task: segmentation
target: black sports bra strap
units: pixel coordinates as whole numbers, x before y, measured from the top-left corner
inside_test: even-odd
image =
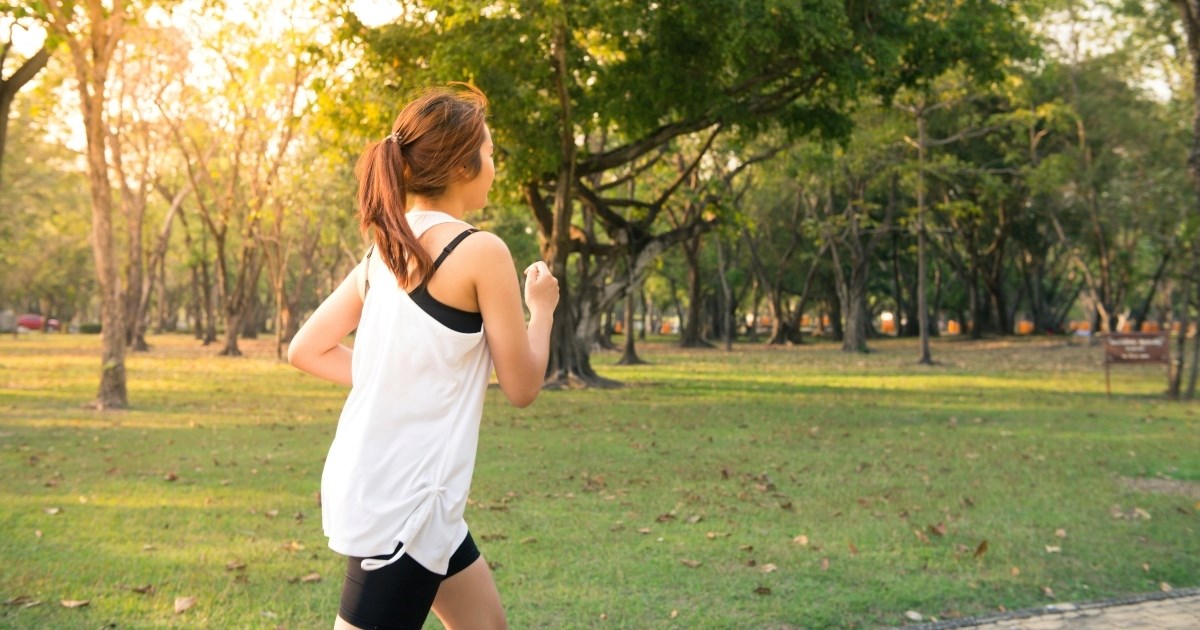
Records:
[[[458,235],[447,244],[440,255],[433,264],[429,274],[429,278],[433,275],[447,257],[465,238],[471,234],[480,231],[475,228],[469,228]],[[427,277],[426,283],[429,281]]]

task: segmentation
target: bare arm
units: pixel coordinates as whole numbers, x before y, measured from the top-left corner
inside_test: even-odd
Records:
[[[510,251],[499,238],[489,234],[484,243],[480,243],[476,291],[484,323],[484,329],[501,389],[512,404],[518,407],[526,407],[536,398],[545,379],[554,309],[558,300],[558,281],[552,276],[544,263],[538,262],[526,269],[525,297],[531,316],[527,325],[521,305],[521,292]]]
[[[361,262],[319,307],[294,336],[288,348],[288,360],[290,364],[312,375],[344,385],[352,385],[351,368],[352,349],[342,343],[343,338],[358,327],[362,309],[360,271],[362,267]]]

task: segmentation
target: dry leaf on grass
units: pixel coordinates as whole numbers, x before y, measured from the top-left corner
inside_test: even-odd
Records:
[[[797,544],[801,546],[807,546],[809,543],[809,538],[805,535],[799,535],[793,538],[793,543]]]
[[[768,563],[761,566],[760,569],[763,573],[770,573],[778,571],[778,567],[773,563]]]
[[[1046,545],[1045,548],[1046,553],[1061,553],[1061,546]]]
[[[86,606],[90,604],[90,600],[77,600],[65,599],[60,601],[62,606],[68,608],[80,608]]]
[[[227,571],[238,571],[246,569],[246,563],[242,561],[238,560],[234,560],[229,562],[224,566]]]
[[[52,515],[56,515],[61,514],[63,510],[58,507],[50,507],[43,510],[45,514]]]
[[[142,586],[131,587],[131,590],[137,593],[147,595],[151,595],[156,592],[156,588],[151,584],[146,584]]]
[[[690,568],[697,568],[701,566],[703,562],[689,559],[682,559],[681,562],[684,565]]]
[[[185,596],[183,597],[176,597],[174,603],[174,608],[175,614],[180,614],[186,611],[192,607],[197,603],[197,597],[193,596]]]
[[[1048,586],[1042,586],[1042,594],[1051,599],[1055,599],[1055,594],[1052,588]]]
[[[988,550],[988,541],[985,539],[978,545],[975,551],[974,558],[981,558]]]
[[[1173,590],[1170,584],[1166,582],[1161,582],[1160,585],[1160,590],[1163,592],[1170,592]]]
[[[759,595],[770,595],[772,591],[769,587],[763,586],[758,586],[754,592]]]
[[[1055,535],[1060,538],[1066,538],[1067,536],[1066,530],[1063,528],[1059,528],[1055,530]]]
[[[1013,577],[1018,577],[1020,574],[1020,568],[1015,566],[1011,568],[1010,572]]]
[[[915,611],[909,610],[904,613],[904,615],[909,621],[919,622],[923,620],[923,615]]]
[[[321,576],[316,572],[312,572],[299,578],[301,583],[313,583],[321,581]]]

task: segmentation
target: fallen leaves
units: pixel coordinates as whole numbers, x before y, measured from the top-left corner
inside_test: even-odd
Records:
[[[803,535],[798,535],[793,538],[793,543],[802,546],[808,546],[809,542],[809,538],[805,535],[801,534]]]
[[[56,507],[49,507],[42,509],[44,513],[52,516],[57,515],[63,512],[62,508]]]
[[[978,545],[975,551],[974,556],[976,558],[981,558],[988,550],[988,541],[985,539]]]
[[[311,572],[306,575],[289,579],[289,583],[315,583],[321,581],[321,576],[316,572]]]
[[[764,596],[769,595],[773,592],[768,586],[761,586],[756,587],[754,591],[756,594]]]
[[[63,607],[70,608],[79,608],[87,606],[90,604],[90,600],[81,600],[65,599],[60,601],[60,603]]]
[[[778,571],[778,567],[773,563],[767,563],[758,568],[762,573],[772,573]]]
[[[25,595],[21,595],[9,599],[5,601],[5,605],[15,606],[19,606],[23,608],[31,608],[42,604],[42,601],[33,599],[32,597]]]
[[[689,568],[698,568],[703,565],[701,561],[689,559],[681,559],[680,563]]]
[[[194,596],[184,596],[180,597],[176,597],[174,601],[174,611],[177,615],[182,613],[193,607],[197,603],[198,598]]]
[[[1046,545],[1045,548],[1046,553],[1061,553],[1062,550],[1060,546]]]
[[[904,613],[905,618],[911,621],[915,622],[919,622],[923,620],[923,615],[916,611],[909,610]]]
[[[1110,507],[1109,513],[1114,519],[1131,520],[1151,520],[1151,514],[1143,508],[1135,507],[1128,511],[1124,511],[1120,505],[1114,505]]]

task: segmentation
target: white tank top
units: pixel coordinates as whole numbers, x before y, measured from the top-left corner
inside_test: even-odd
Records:
[[[406,554],[431,571],[445,575],[450,557],[467,535],[464,512],[474,467],[483,402],[492,366],[483,331],[463,334],[446,327],[414,303],[385,264],[368,264],[369,286],[352,352],[352,384],[325,464],[321,487],[323,527],[333,550],[344,555],[364,557],[392,554],[400,543],[404,545],[388,560],[363,559],[362,569],[371,570],[390,564]],[[410,211],[408,220],[417,237],[434,225],[458,221],[442,212]]]

